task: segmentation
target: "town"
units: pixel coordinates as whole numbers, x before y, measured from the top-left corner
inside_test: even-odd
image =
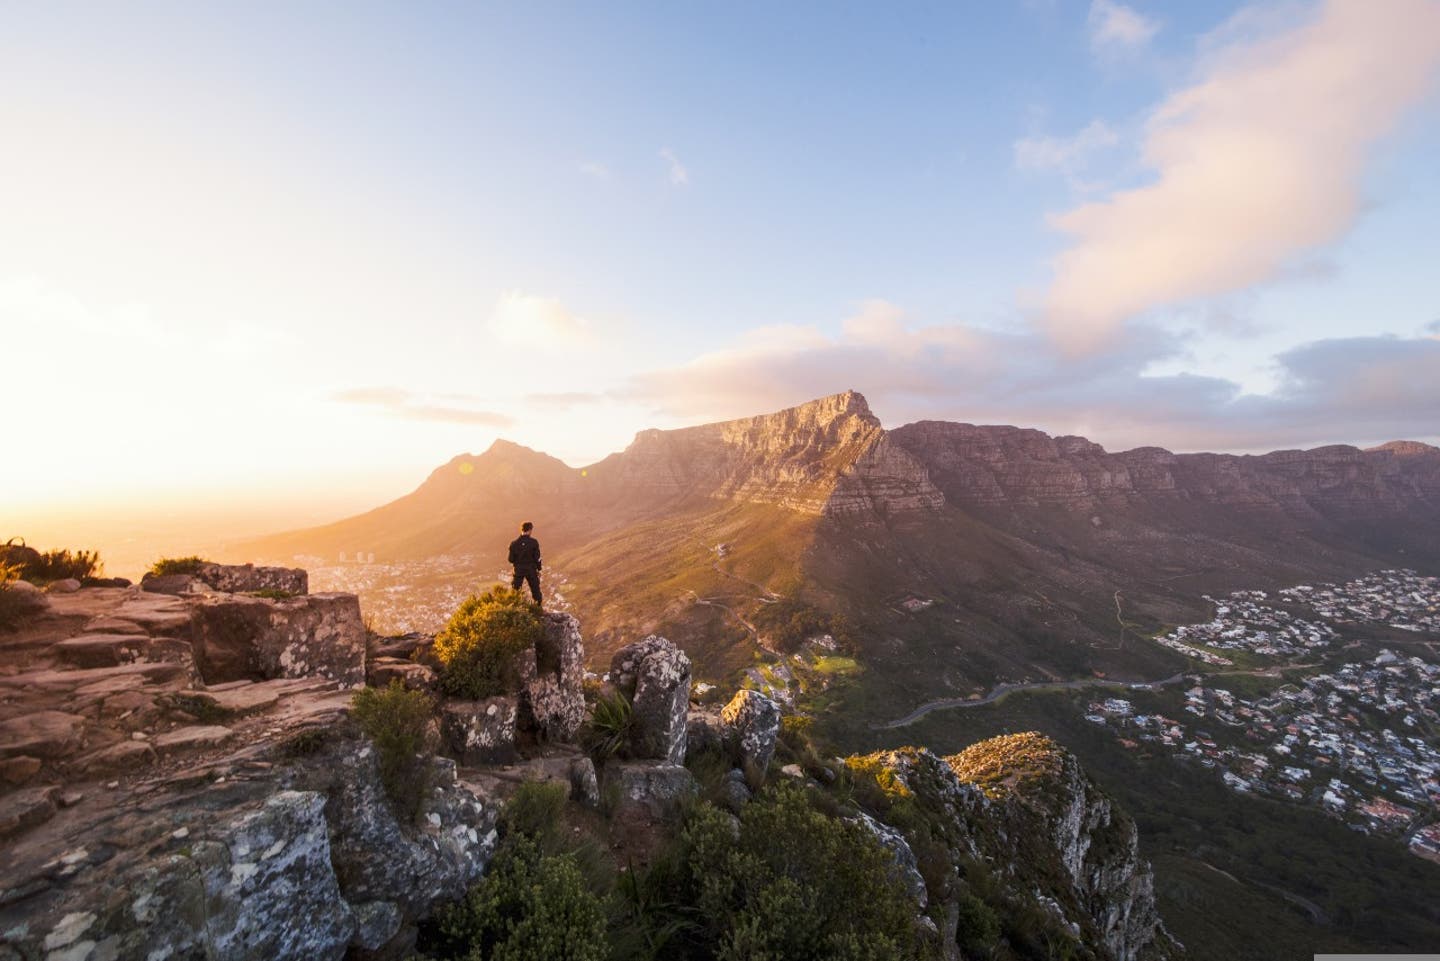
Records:
[[[1362,643],[1348,636],[1358,625],[1440,636],[1440,579],[1403,571],[1384,571],[1342,585],[1300,586],[1278,591],[1279,603],[1307,611],[1288,611],[1269,604],[1265,591],[1238,591],[1216,602],[1213,621],[1175,629],[1156,640],[1207,665],[1233,667],[1239,652],[1279,659],[1330,655],[1323,665],[1284,660],[1265,670],[1197,672],[1173,708],[1149,710],[1119,696],[1090,703],[1085,720],[1112,728],[1127,748],[1149,743],[1218,772],[1232,790],[1316,805],[1357,830],[1406,838],[1411,852],[1440,862],[1440,667],[1432,643],[1418,637],[1412,647],[1428,649],[1432,658],[1393,649],[1397,643],[1361,652]]]

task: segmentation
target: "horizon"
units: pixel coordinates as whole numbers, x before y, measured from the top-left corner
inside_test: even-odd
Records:
[[[139,4],[121,11],[64,4],[0,13],[0,74],[14,93],[0,107],[11,148],[0,159],[0,305],[13,393],[34,410],[11,423],[24,466],[0,480],[0,534],[58,531],[130,514],[150,525],[210,523],[210,537],[273,517],[277,530],[349,516],[411,492],[437,466],[506,437],[580,469],[622,449],[639,430],[670,429],[783,409],[853,384],[888,429],[927,418],[1082,435],[1113,451],[1142,446],[1233,454],[1440,438],[1440,280],[1433,278],[1440,185],[1429,164],[1440,145],[1440,2],[1226,3],[1200,9],[1115,1],[1029,2],[1001,10],[904,12],[738,7],[724,15],[640,3],[619,19],[575,5],[559,11],[358,5],[329,20],[271,6],[242,11]]]

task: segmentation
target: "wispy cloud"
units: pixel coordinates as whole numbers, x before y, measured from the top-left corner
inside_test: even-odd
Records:
[[[1054,279],[1044,302],[1045,325],[1072,353],[1102,346],[1128,320],[1155,308],[1228,293],[1281,277],[1317,247],[1335,240],[1353,224],[1361,208],[1360,183],[1369,146],[1394,127],[1402,113],[1424,95],[1440,61],[1440,5],[1428,0],[1331,0],[1308,22],[1260,39],[1237,39],[1206,50],[1197,81],[1165,100],[1149,117],[1143,148],[1144,163],[1155,171],[1155,182],[1052,217],[1052,224],[1075,239],[1054,263]]]
[[[670,183],[677,186],[684,186],[689,184],[689,176],[688,171],[671,148],[663,147],[658,155],[668,163],[668,175]]]
[[[508,427],[514,425],[514,419],[504,414],[467,406],[454,406],[432,402],[439,399],[467,399],[460,395],[446,395],[436,398],[395,387],[361,387],[331,393],[330,399],[338,403],[374,408],[389,415],[411,420],[496,427]]]
[[[524,401],[527,406],[541,410],[557,412],[595,405],[605,400],[605,395],[591,392],[554,392],[552,393],[534,393],[525,395]]]
[[[1108,58],[1135,52],[1145,47],[1160,29],[1160,23],[1115,0],[1093,0],[1087,19],[1087,30],[1091,50],[1099,56]]]
[[[1059,172],[1077,189],[1094,189],[1094,185],[1086,181],[1082,176],[1087,164],[1096,156],[1119,142],[1117,133],[1102,120],[1096,119],[1070,137],[1030,136],[1016,141],[1013,146],[1014,166],[1022,171]]]
[[[580,164],[578,168],[579,172],[584,175],[599,180],[610,180],[611,172],[608,167],[600,163],[591,161],[587,161]]]

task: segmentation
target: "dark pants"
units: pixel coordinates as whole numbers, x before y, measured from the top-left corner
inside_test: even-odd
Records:
[[[542,598],[538,571],[526,568],[515,568],[512,583],[512,589],[519,590],[522,583],[527,583],[533,598],[537,605],[542,603]]]

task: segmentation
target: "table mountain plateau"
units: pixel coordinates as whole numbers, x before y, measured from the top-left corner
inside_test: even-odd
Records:
[[[779,599],[847,617],[871,687],[879,699],[976,691],[999,681],[1105,674],[1158,679],[1179,669],[1177,657],[1142,638],[1147,631],[1208,616],[1202,593],[1346,576],[1383,566],[1440,566],[1440,448],[1400,441],[1367,450],[1342,445],[1261,455],[1177,454],[1151,446],[1112,454],[1084,438],[1010,427],[924,421],[887,431],[853,390],[767,415],[676,430],[643,430],[628,448],[582,470],[505,440],[441,466],[413,493],[355,518],[236,546],[238,555],[279,559],[361,549],[386,560],[469,553],[482,557],[477,575],[492,577],[519,520],[533,520],[546,550],[547,571],[563,576],[565,597],[596,633],[592,651],[602,657],[627,640],[657,629],[684,641],[702,676],[719,676],[749,665],[766,631],[755,628],[755,612]]]

